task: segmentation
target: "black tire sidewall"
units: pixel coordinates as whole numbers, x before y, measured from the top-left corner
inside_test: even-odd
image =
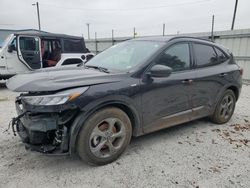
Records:
[[[78,135],[77,140],[77,147],[76,145],[78,155],[85,161],[90,164],[99,165],[104,165],[112,162],[118,158],[124,151],[129,144],[131,139],[132,133],[132,129],[131,122],[129,118],[126,113],[118,108],[112,107],[108,107],[110,108],[105,108],[98,111],[93,114],[84,122],[80,122],[80,123],[82,127]],[[126,134],[124,142],[121,148],[117,153],[110,157],[106,158],[99,158],[94,155],[91,151],[89,145],[89,141],[92,131],[98,123],[99,123],[103,120],[110,117],[114,117],[120,119],[124,124],[126,130]]]

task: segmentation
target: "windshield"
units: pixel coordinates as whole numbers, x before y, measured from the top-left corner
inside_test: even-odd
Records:
[[[86,63],[86,66],[95,66],[105,68],[109,70],[119,71],[126,72],[134,67],[139,65],[141,64],[160,48],[165,44],[163,42],[147,41],[127,41],[113,46],[94,57]]]
[[[10,40],[12,36],[12,34],[9,34],[11,35],[7,35],[9,36],[3,41],[0,40],[0,48],[1,48],[7,45]]]

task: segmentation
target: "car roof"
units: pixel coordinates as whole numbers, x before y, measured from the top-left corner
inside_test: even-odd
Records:
[[[229,55],[231,53],[228,49],[223,46],[219,44],[217,44],[210,40],[208,36],[206,37],[202,37],[184,36],[152,36],[148,37],[140,37],[132,39],[131,41],[148,41],[163,42],[167,43],[171,41],[175,41],[179,42],[184,41],[197,42],[209,45],[215,46],[222,50]]]
[[[195,41],[206,42],[214,44],[208,37],[199,37],[183,36],[152,36],[148,37],[141,37],[133,39],[131,40],[136,41],[154,41],[167,42],[175,40],[180,40],[191,41]]]
[[[170,39],[174,37],[168,36],[148,36],[146,37],[140,37],[132,39],[130,40],[135,41],[155,41],[166,42],[170,40]]]
[[[43,38],[65,38],[76,39],[80,40],[78,39],[83,39],[83,37],[74,36],[63,34],[59,34],[47,32],[41,31],[22,31],[20,32],[15,32],[14,35],[21,35],[36,36]]]

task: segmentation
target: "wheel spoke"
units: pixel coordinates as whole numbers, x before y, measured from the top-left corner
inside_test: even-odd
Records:
[[[91,147],[91,149],[92,153],[96,155],[97,156],[101,156],[102,154],[101,155],[101,150],[106,143],[107,143],[106,139],[102,139],[102,141],[95,147]]]
[[[225,117],[227,110],[224,108],[222,108],[221,116],[225,118]]]
[[[116,153],[117,150],[114,146],[111,141],[107,141],[106,145],[108,146],[110,154],[111,155],[115,153]]]
[[[119,132],[113,134],[111,137],[114,138],[124,137],[125,135],[125,128],[122,126]]]
[[[123,137],[125,134],[124,133],[120,131],[121,132],[116,133],[111,136],[112,138],[116,138]]]
[[[224,109],[226,106],[227,108],[227,103],[225,101],[222,105],[221,103],[221,107]]]
[[[228,96],[227,108],[226,112],[228,117],[229,115],[230,117],[231,112],[232,114],[233,106],[233,100],[231,96]]]
[[[227,103],[227,105],[229,108],[232,104],[232,101],[230,100],[231,101]]]
[[[105,133],[98,128],[98,126],[96,126],[93,131],[91,135],[91,139],[92,138],[95,136],[105,137]]]
[[[108,130],[112,132],[113,132],[113,129],[115,124],[117,120],[114,118],[109,118],[105,120],[109,125]]]
[[[232,106],[229,106],[227,110],[227,113],[230,114],[231,114],[232,110],[233,110]]]
[[[227,96],[226,99],[226,104],[230,103],[229,102],[229,96]]]

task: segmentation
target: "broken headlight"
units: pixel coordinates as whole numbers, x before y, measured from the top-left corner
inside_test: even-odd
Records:
[[[47,106],[52,105],[60,105],[66,103],[67,101],[71,101],[77,98],[89,88],[90,87],[81,87],[79,88],[71,89],[62,91],[54,94],[52,95],[44,95],[30,96],[26,96],[22,97],[22,101],[23,100],[27,103],[33,105],[43,105]]]

